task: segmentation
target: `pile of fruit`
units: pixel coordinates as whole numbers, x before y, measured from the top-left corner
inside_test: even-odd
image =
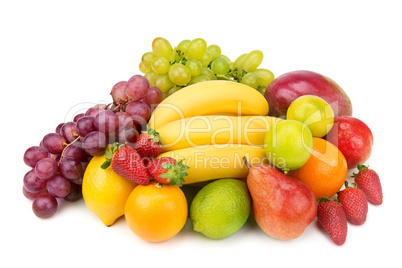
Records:
[[[287,240],[299,237],[316,218],[324,230],[336,245],[341,245],[346,241],[348,223],[360,225],[366,221],[369,204],[380,205],[383,199],[381,184],[377,172],[363,165],[370,157],[373,144],[373,136],[368,126],[359,119],[352,117],[351,101],[343,89],[331,79],[312,71],[293,71],[275,78],[270,70],[259,68],[263,58],[262,52],[257,50],[241,55],[233,62],[222,54],[219,45],[208,45],[203,39],[183,40],[174,49],[165,38],[156,38],[152,44],[152,51],[143,55],[139,68],[145,75],[135,75],[126,81],[117,82],[111,89],[112,102],[108,105],[97,105],[56,127],[55,132],[45,135],[39,145],[28,148],[24,155],[24,161],[30,168],[23,180],[23,194],[32,201],[33,214],[41,218],[49,218],[55,214],[62,199],[72,202],[83,197],[86,205],[106,226],[110,226],[123,215],[130,229],[139,237],[147,241],[156,242],[166,241],[181,231],[190,215],[194,230],[212,239],[222,239],[235,233],[245,224],[252,210],[258,226],[268,235],[276,239]],[[350,169],[357,169],[350,179],[347,174]]]

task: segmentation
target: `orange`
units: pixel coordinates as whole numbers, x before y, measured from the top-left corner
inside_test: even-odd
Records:
[[[147,185],[139,185],[130,193],[125,206],[125,219],[130,229],[139,237],[150,242],[160,242],[168,240],[177,234],[184,226],[186,222],[188,214],[188,208],[187,201],[183,192],[177,185],[160,184],[153,181]]]
[[[332,197],[335,194],[342,188],[347,176],[347,163],[345,157],[337,147],[331,143],[321,138],[313,137],[313,143],[312,152],[306,163],[300,168],[289,172],[288,174],[298,179],[308,185],[314,193],[317,199],[328,198]]]

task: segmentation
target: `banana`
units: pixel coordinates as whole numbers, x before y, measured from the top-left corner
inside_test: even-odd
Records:
[[[267,115],[269,110],[268,103],[262,94],[256,90],[246,85],[236,82],[220,80],[214,80],[194,84],[186,87],[176,92],[158,104],[152,114],[148,124],[148,128],[157,129],[170,122],[181,119],[199,115],[223,114],[238,115]]]
[[[225,145],[210,145],[181,149],[163,153],[157,157],[172,157],[178,161],[183,160],[183,163],[190,167],[186,172],[188,173],[183,184],[190,184],[208,181],[221,178],[232,178],[245,179],[248,174],[248,168],[244,162],[242,157],[246,157],[247,161],[251,166],[262,163],[268,163],[263,146],[256,146],[227,144]]]
[[[281,119],[275,117],[265,116],[237,116],[215,115],[197,116],[185,118],[168,123],[156,130],[160,135],[163,146],[163,152],[185,148],[211,144],[234,144],[257,145],[263,146],[264,142],[265,134],[269,131],[270,125]]]

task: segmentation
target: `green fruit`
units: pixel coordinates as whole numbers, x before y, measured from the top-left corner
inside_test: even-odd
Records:
[[[220,239],[228,237],[238,231],[245,223],[250,215],[251,205],[251,200],[246,183],[243,181],[235,179],[219,179],[208,184],[199,191],[193,200],[190,207],[190,215],[193,225],[194,230],[203,234],[207,237],[213,239]]]
[[[298,121],[292,120],[282,120],[272,125],[264,140],[265,146],[265,152],[267,157],[271,164],[284,171],[294,170],[299,168],[305,164],[310,156],[313,143],[312,135],[310,129],[304,124]]]
[[[287,111],[287,119],[299,121],[307,125],[311,132],[314,137],[324,137],[331,129],[333,125],[334,121],[334,113],[330,105],[323,99],[317,96],[309,95],[305,95],[298,98],[292,102]]]

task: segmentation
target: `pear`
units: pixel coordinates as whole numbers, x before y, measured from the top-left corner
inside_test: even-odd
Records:
[[[302,182],[288,175],[286,175],[274,167],[268,164],[259,164],[251,167],[247,179],[247,185],[252,198],[255,219],[259,227],[268,235],[274,238],[282,240],[288,240],[296,238],[300,236],[308,225],[315,219],[317,211],[317,202],[314,194],[310,188]]]

